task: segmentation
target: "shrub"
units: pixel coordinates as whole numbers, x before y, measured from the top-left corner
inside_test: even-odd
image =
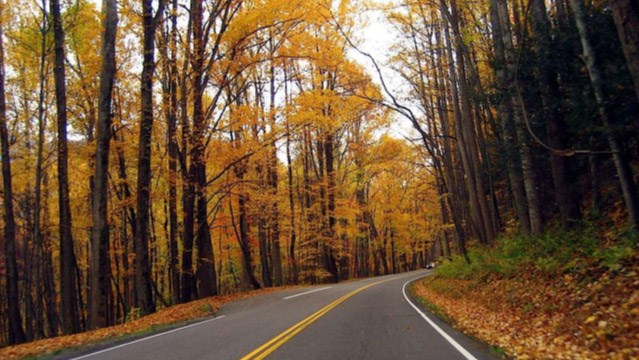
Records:
[[[556,226],[551,228],[543,235],[536,237],[529,237],[515,234],[499,238],[493,247],[478,245],[471,247],[468,251],[469,263],[463,256],[454,255],[450,261],[443,260],[435,272],[440,277],[451,278],[484,280],[491,276],[511,277],[522,271],[529,271],[533,269],[544,275],[552,276],[567,272],[579,272],[594,263],[614,270],[620,268],[623,261],[635,254],[637,241],[639,235],[632,231],[613,235],[617,240],[614,245],[605,245],[598,234],[596,228],[588,224],[583,224],[580,230],[568,232],[558,230]]]

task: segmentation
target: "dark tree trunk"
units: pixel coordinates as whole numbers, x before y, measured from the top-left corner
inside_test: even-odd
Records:
[[[183,187],[182,199],[184,216],[183,220],[182,249],[182,265],[180,285],[181,285],[181,301],[186,302],[190,301],[194,295],[193,256],[194,232],[194,222],[195,218],[194,209],[195,205],[194,196],[194,185],[189,173],[187,172],[185,181]]]
[[[293,172],[291,164],[291,153],[290,126],[287,117],[286,128],[287,132],[286,141],[287,172],[288,188],[288,195],[290,215],[290,224],[291,228],[289,248],[289,260],[291,268],[292,278],[293,284],[297,284],[299,281],[299,271],[296,256],[296,245],[297,237],[295,217],[295,205],[293,193]]]
[[[264,207],[261,207],[261,214],[258,221],[258,237],[260,254],[262,279],[263,283],[265,287],[272,287],[273,285],[270,265],[269,260],[269,252],[267,234],[267,221],[265,217],[265,211]]]
[[[586,23],[585,16],[585,9],[582,0],[570,0],[570,4],[579,33],[585,61],[597,103],[599,115],[605,128],[605,132],[610,149],[613,153],[613,158],[628,213],[629,222],[635,230],[639,230],[639,200],[636,186],[627,156],[624,151],[623,147],[613,128],[614,124],[611,111],[607,102],[601,70],[596,58],[596,54],[591,42]]]
[[[43,263],[44,293],[46,297],[46,310],[48,326],[48,333],[49,337],[57,335],[60,323],[59,316],[57,310],[55,286],[52,255],[52,249],[50,231],[46,225],[50,223],[50,213],[48,204],[50,193],[48,183],[48,175],[44,171],[42,182],[44,188],[43,209],[42,213],[44,227],[43,236]]]
[[[491,20],[493,28],[493,38],[495,57],[495,62],[494,66],[499,89],[499,105],[498,114],[500,118],[503,137],[503,147],[507,164],[508,178],[516,212],[522,233],[529,235],[531,231],[530,218],[528,213],[526,196],[521,174],[521,161],[517,149],[514,119],[514,110],[510,90],[511,86],[506,59],[506,42],[510,42],[509,18],[503,19],[508,13],[506,8],[505,15],[502,11],[502,6],[506,6],[504,0],[491,0]]]
[[[355,277],[367,277],[369,274],[369,242],[371,238],[370,234],[370,226],[367,222],[368,209],[364,182],[362,173],[358,172],[356,176],[357,181],[356,190],[356,200],[359,207],[356,220],[358,227],[358,234],[356,239],[354,259],[355,257]],[[356,161],[356,166],[361,168],[361,161]]]
[[[639,100],[639,2],[636,0],[612,0],[607,3],[612,10],[614,20],[628,68],[632,76],[637,99]]]
[[[41,225],[42,201],[42,170],[46,122],[45,112],[46,90],[46,78],[45,67],[47,59],[47,45],[46,36],[48,24],[47,22],[48,16],[46,9],[46,0],[43,0],[42,5],[41,41],[39,71],[40,78],[39,83],[38,116],[38,132],[35,177],[33,228],[35,250],[34,259],[35,271],[36,297],[35,320],[38,325],[39,337],[45,337],[44,320],[44,304],[46,300],[44,293],[45,286],[43,286],[44,260],[43,237]]]
[[[109,325],[108,306],[111,287],[110,281],[109,234],[109,228],[107,206],[109,157],[112,118],[111,113],[112,93],[116,72],[115,46],[118,17],[116,0],[105,0],[103,9],[104,13],[102,43],[102,66],[100,78],[100,91],[98,105],[97,143],[95,157],[95,171],[92,208],[93,221],[91,243],[91,268],[90,281],[89,328],[94,329]]]
[[[335,282],[339,282],[339,275],[337,267],[337,262],[334,248],[336,241],[336,229],[335,231],[336,219],[335,213],[336,207],[336,188],[334,164],[334,143],[333,134],[327,133],[324,148],[325,152],[327,185],[327,207],[328,225],[326,237],[329,242],[326,246],[326,253],[327,269],[332,276],[332,280]]]
[[[59,0],[51,0],[51,11],[53,16],[55,45],[55,66],[54,71],[57,114],[57,126],[58,130],[57,147],[58,157],[57,161],[58,173],[60,252],[60,269],[62,324],[63,330],[65,334],[75,333],[80,331],[78,304],[78,289],[75,271],[77,265],[72,234],[72,224],[69,195],[68,174],[67,118],[67,114],[65,62],[65,52],[64,47],[65,39]]]
[[[15,248],[16,244],[12,181],[9,144],[9,138],[7,122],[5,91],[5,68],[4,53],[3,32],[4,28],[3,19],[4,6],[0,6],[0,133],[2,164],[4,215],[4,246],[4,254],[6,266],[6,290],[9,330],[9,336],[8,340],[9,344],[18,344],[26,341],[21,318],[19,298],[18,275],[16,259],[16,252]]]
[[[206,127],[203,110],[203,104],[204,86],[203,82],[204,72],[204,48],[205,44],[203,22],[203,7],[202,0],[191,0],[191,7],[193,42],[193,58],[192,62],[193,70],[192,80],[193,102],[193,130],[191,147],[191,170],[192,178],[196,183],[194,200],[197,204],[197,230],[196,228],[198,253],[197,262],[197,271],[196,276],[198,293],[200,297],[212,296],[218,293],[214,258],[208,221],[206,190],[207,182],[206,177],[205,140],[205,131]]]
[[[165,112],[167,131],[167,150],[169,157],[168,163],[169,167],[168,181],[169,185],[168,203],[169,207],[168,211],[169,225],[168,234],[169,256],[169,276],[172,304],[180,303],[180,277],[178,245],[178,233],[179,229],[177,209],[178,162],[179,150],[177,139],[177,113],[178,99],[177,78],[178,74],[177,63],[177,0],[172,0],[172,6],[169,12],[171,23],[170,28],[164,33],[164,43],[162,47],[162,55],[164,59],[163,89],[163,100],[166,105]]]
[[[172,0],[170,37],[167,46],[170,50],[170,59],[165,50],[165,55],[169,63],[167,67],[167,88],[168,92],[166,98],[168,105],[166,117],[167,119],[167,143],[169,159],[169,224],[170,270],[172,300],[174,304],[180,302],[180,292],[178,238],[177,193],[178,161],[177,124],[177,108],[178,104],[177,93],[177,47],[177,0]]]
[[[243,189],[241,187],[239,196],[238,194],[239,218],[239,233],[236,234],[242,254],[245,281],[248,281],[254,289],[259,289],[261,286],[254,274],[249,236],[249,225],[247,219],[246,196]],[[229,203],[233,225],[235,226],[232,203]],[[237,177],[242,181],[243,175]]]
[[[185,61],[182,67],[180,82],[180,111],[182,154],[180,157],[180,167],[182,178],[182,211],[183,215],[182,234],[181,275],[180,282],[181,292],[180,296],[183,303],[189,301],[195,296],[195,285],[193,269],[193,254],[195,210],[195,180],[190,173],[186,154],[190,151],[188,147],[190,143],[191,131],[188,115],[190,111],[188,107],[189,101],[189,83],[187,73],[190,62]],[[188,40],[190,45],[191,38],[189,36]]]
[[[521,165],[521,173],[527,208],[527,222],[524,227],[529,224],[530,231],[526,231],[527,234],[534,235],[540,235],[543,231],[543,220],[541,214],[541,207],[539,201],[538,186],[535,176],[533,159],[526,130],[525,118],[526,112],[521,94],[517,93],[515,74],[515,63],[513,41],[510,29],[510,23],[507,6],[504,1],[497,2],[499,17],[501,24],[500,30],[502,35],[502,43],[504,47],[504,54],[506,69],[508,89],[511,98],[512,110],[516,139]],[[515,35],[519,43],[522,43],[519,37],[519,11],[515,7]],[[519,175],[519,169],[514,169],[515,174]],[[513,134],[508,131],[506,136],[510,136]],[[523,211],[519,210],[522,214],[522,218],[524,218]]]
[[[135,244],[135,274],[137,297],[137,304],[142,315],[156,312],[152,294],[151,271],[149,256],[149,214],[151,210],[150,198],[151,172],[151,145],[154,116],[153,111],[153,75],[155,67],[154,55],[155,49],[155,34],[157,22],[153,15],[152,0],[142,0],[143,14],[143,67],[141,77],[141,118],[138,149],[137,208],[137,218]],[[165,1],[160,0],[158,15],[162,13]]]
[[[271,114],[269,117],[271,130],[272,141],[268,158],[267,174],[270,193],[272,197],[269,211],[270,219],[269,223],[271,239],[271,248],[274,286],[279,286],[283,285],[283,278],[280,241],[279,211],[278,198],[279,177],[278,172],[277,146],[275,139],[276,118],[275,107],[276,90],[275,77],[275,68],[272,60],[269,66],[269,73],[270,77],[269,82],[270,86],[269,93],[270,95],[269,110]],[[273,40],[271,37],[269,45],[271,56],[274,56]]]
[[[543,108],[541,114],[546,120],[548,135],[548,143],[553,149],[562,150],[568,148],[568,135],[566,131],[567,126],[563,118],[561,107],[561,97],[556,70],[554,69],[552,56],[554,44],[551,38],[551,24],[548,18],[544,0],[532,0],[531,4],[533,37],[536,45],[535,50],[537,66],[537,75]],[[565,228],[570,228],[581,215],[577,193],[578,186],[573,182],[576,177],[572,175],[572,159],[552,151],[550,159],[554,187],[555,197],[562,219]]]
[[[273,287],[273,281],[270,257],[270,250],[267,231],[268,221],[268,209],[267,200],[259,199],[258,204],[259,214],[256,214],[257,219],[258,240],[260,260],[261,272],[262,281],[265,287]],[[265,173],[263,164],[261,161],[255,166],[260,189],[266,189],[268,179],[264,179],[269,175]],[[257,131],[255,132],[255,137],[258,138]]]

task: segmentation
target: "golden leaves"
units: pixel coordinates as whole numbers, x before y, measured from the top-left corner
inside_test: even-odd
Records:
[[[639,357],[639,289],[633,285],[632,275],[638,266],[634,264],[633,269],[614,275],[607,273],[598,280],[590,283],[568,276],[552,280],[542,280],[530,275],[522,279],[493,279],[487,283],[477,284],[472,281],[440,278],[425,280],[415,285],[416,293],[436,305],[455,322],[456,326],[485,341],[505,349],[506,353],[519,359],[630,359]]]
[[[122,324],[78,334],[55,337],[0,349],[0,358],[7,360],[46,354],[58,351],[62,349],[90,345],[107,339],[149,330],[161,326],[165,326],[194,319],[211,316],[216,313],[223,304],[230,302],[248,298],[257,295],[269,293],[283,289],[280,287],[257,290],[229,295],[211,297],[179,305],[172,306],[161,310],[154,314],[147,316]]]

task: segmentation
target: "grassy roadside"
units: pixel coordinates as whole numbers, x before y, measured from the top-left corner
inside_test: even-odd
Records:
[[[466,263],[462,258],[456,257],[437,268],[434,275],[413,284],[413,292],[426,301],[426,306],[459,329],[504,351],[507,355],[522,359],[639,359],[639,254],[633,234],[608,244],[603,244],[585,233],[550,236],[534,239],[512,237],[503,239],[493,248],[474,247],[470,252],[471,264]]]
[[[122,324],[72,335],[68,335],[45,339],[23,344],[7,347],[0,349],[0,359],[7,360],[13,359],[32,358],[47,355],[55,355],[65,349],[72,349],[95,344],[108,340],[117,340],[124,337],[140,336],[158,331],[182,323],[212,316],[218,311],[221,306],[227,303],[252,297],[258,295],[265,294],[291,287],[277,287],[244,292],[221,296],[215,296],[165,308],[153,314]]]

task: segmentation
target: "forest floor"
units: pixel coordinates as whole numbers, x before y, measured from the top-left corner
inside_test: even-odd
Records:
[[[164,308],[153,314],[136,319],[122,324],[76,334],[44,339],[0,349],[0,359],[6,360],[36,357],[42,355],[54,355],[65,349],[71,349],[94,344],[107,340],[112,340],[127,336],[141,335],[167,328],[174,325],[198,319],[210,317],[216,313],[222,305],[231,302],[292,287],[292,286],[267,288],[245,292],[241,292],[228,295],[216,296]]]
[[[569,262],[579,266],[562,267],[558,273],[540,271],[538,266],[528,264],[506,274],[495,271],[469,273],[450,270],[456,265],[442,264],[441,269],[436,269],[436,274],[413,284],[412,290],[434,314],[444,319],[460,330],[492,345],[507,357],[514,357],[518,359],[639,359],[639,252],[634,251],[614,257],[614,261],[603,261],[594,257],[575,257]]]

